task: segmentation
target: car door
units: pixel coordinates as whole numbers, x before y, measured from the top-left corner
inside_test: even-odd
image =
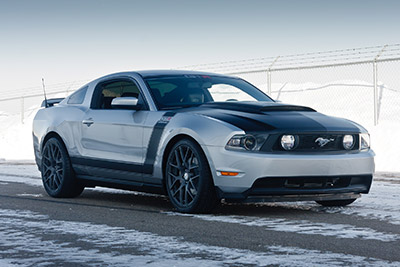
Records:
[[[144,159],[143,134],[143,127],[149,111],[143,97],[138,85],[134,80],[127,78],[114,78],[111,80],[103,81],[98,84],[94,90],[91,106],[86,112],[81,123],[81,138],[80,142],[82,150],[82,160],[89,175],[93,176],[140,182],[142,181],[142,171]],[[138,110],[113,108],[111,105],[112,99],[117,97],[136,97],[139,99],[138,104]]]

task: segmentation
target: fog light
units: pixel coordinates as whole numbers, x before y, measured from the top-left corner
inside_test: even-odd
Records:
[[[343,138],[343,147],[347,150],[351,150],[354,146],[354,139],[352,135],[345,135]]]
[[[295,144],[295,137],[292,135],[283,135],[281,138],[281,145],[283,149],[288,150],[292,150],[294,148]]]

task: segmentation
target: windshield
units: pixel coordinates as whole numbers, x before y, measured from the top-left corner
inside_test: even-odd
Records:
[[[167,76],[147,78],[144,79],[148,86],[159,109],[167,109],[200,105],[207,102],[224,101],[266,101],[273,102],[273,100],[254,86],[243,80],[235,78],[215,76],[197,75],[184,75],[180,76]]]

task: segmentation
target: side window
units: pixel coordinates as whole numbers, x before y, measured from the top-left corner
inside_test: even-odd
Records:
[[[98,85],[100,87],[96,89],[98,93],[98,100],[96,104],[91,107],[98,109],[112,109],[111,104],[112,100],[117,97],[134,97],[138,98],[138,104],[144,105],[144,101],[139,89],[135,83],[130,81],[124,80],[108,82]]]
[[[152,94],[155,101],[159,107],[162,106],[163,99],[168,95],[174,91],[177,87],[177,85],[173,83],[167,82],[169,81],[164,82],[156,81],[148,81],[148,85],[150,88]]]
[[[86,85],[86,87],[79,89],[74,93],[70,96],[67,103],[70,104],[82,104],[85,98],[87,89],[88,88]]]
[[[148,81],[148,84],[152,91],[152,92],[161,97],[163,97],[167,94],[174,90],[177,86],[176,84],[167,82],[152,81]]]

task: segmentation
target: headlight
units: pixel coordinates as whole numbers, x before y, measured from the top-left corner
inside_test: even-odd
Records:
[[[288,150],[292,150],[295,146],[295,140],[296,140],[294,136],[292,135],[283,135],[281,138],[281,145],[283,149]]]
[[[244,135],[236,135],[231,138],[226,145],[227,150],[228,149],[242,149],[250,151],[255,150],[259,150],[263,144],[266,139],[266,136],[262,135],[258,136],[255,136],[248,134]]]
[[[244,148],[248,150],[252,150],[256,147],[257,143],[256,138],[250,135],[244,138],[243,143]]]
[[[360,135],[360,150],[366,150],[370,148],[370,135],[367,133],[363,133],[361,134]]]
[[[351,150],[354,146],[354,139],[353,135],[344,135],[343,140],[343,147],[347,150]]]

